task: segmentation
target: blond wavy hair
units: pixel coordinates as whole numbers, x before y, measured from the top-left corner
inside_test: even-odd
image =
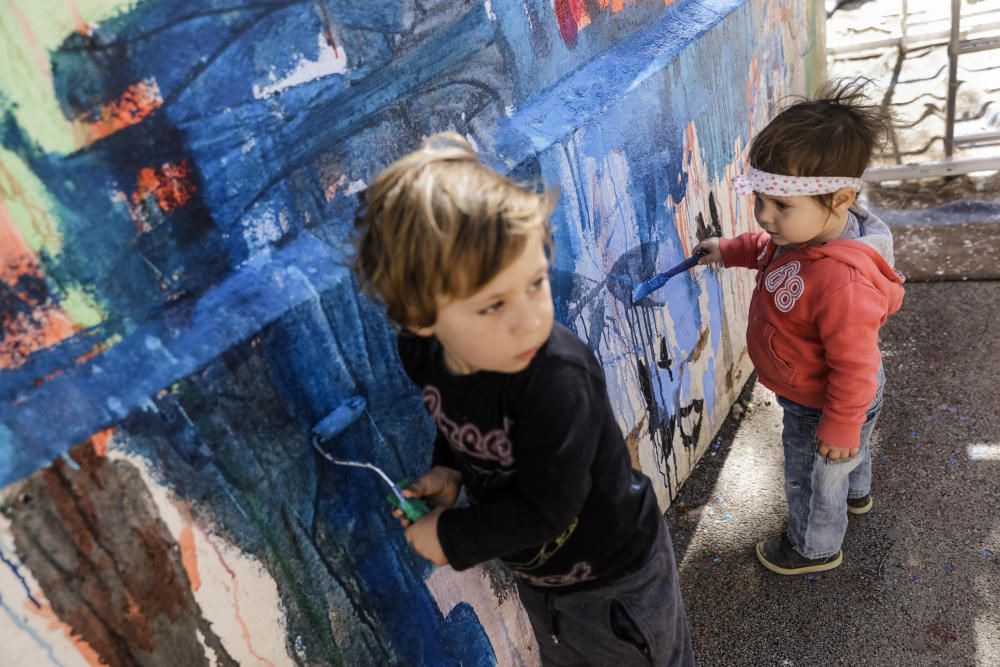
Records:
[[[541,233],[548,250],[552,243],[548,220],[557,199],[556,191],[538,192],[520,186],[483,164],[468,141],[457,134],[448,132],[427,137],[419,149],[404,156],[379,173],[362,196],[362,206],[356,218],[357,227],[355,268],[365,292],[384,301],[391,319],[402,326],[419,327],[431,326],[436,320],[440,301],[465,298],[484,286],[519,256],[534,233]]]

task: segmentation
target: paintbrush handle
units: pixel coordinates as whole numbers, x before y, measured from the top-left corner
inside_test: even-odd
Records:
[[[665,272],[660,273],[641,283],[633,289],[632,296],[632,302],[636,303],[658,289],[662,288],[671,277],[688,270],[697,265],[701,257],[705,256],[709,252],[703,248],[699,248],[692,257]]]
[[[700,253],[695,255],[669,270],[664,275],[665,279],[667,280],[678,274],[688,270],[697,265],[701,257]]]

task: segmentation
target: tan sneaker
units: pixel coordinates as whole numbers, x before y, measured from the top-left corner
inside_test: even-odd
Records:
[[[865,495],[865,496],[857,498],[848,498],[847,503],[847,511],[852,514],[859,515],[868,513],[873,508],[873,502],[870,494]]]
[[[825,558],[810,559],[803,556],[795,550],[787,536],[783,534],[780,538],[760,542],[756,546],[756,555],[762,565],[773,572],[784,575],[798,575],[831,570],[839,566],[843,560],[842,551],[838,551],[835,555]]]

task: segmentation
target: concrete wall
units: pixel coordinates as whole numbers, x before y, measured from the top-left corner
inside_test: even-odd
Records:
[[[822,3],[799,0],[507,0],[268,3],[40,1],[7,4],[0,27],[0,318],[0,652],[11,665],[386,664],[535,664],[533,640],[507,574],[492,564],[459,574],[413,557],[385,506],[385,488],[368,472],[330,468],[310,450],[306,434],[312,425],[352,394],[366,396],[369,409],[335,443],[339,453],[381,464],[395,478],[418,475],[428,463],[433,428],[396,358],[391,330],[379,309],[360,296],[344,262],[357,195],[378,170],[437,130],[452,129],[468,135],[497,169],[560,186],[553,279],[559,320],[574,328],[598,353],[635,463],[654,479],[664,508],[710,441],[750,370],[743,343],[750,272],[693,271],[635,308],[626,298],[631,281],[678,262],[701,236],[751,229],[748,204],[733,197],[727,180],[742,170],[749,138],[766,121],[772,101],[813,87],[823,74]]]

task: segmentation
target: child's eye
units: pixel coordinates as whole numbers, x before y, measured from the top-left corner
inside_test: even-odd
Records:
[[[542,287],[547,280],[547,276],[542,276],[533,282],[530,287],[534,291],[536,291]]]
[[[498,312],[503,305],[504,301],[498,301],[491,304],[485,308],[479,311],[479,315],[490,315]]]

